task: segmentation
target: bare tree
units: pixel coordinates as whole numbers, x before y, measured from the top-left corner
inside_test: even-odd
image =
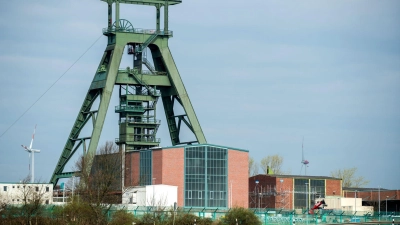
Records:
[[[1,224],[5,221],[3,221],[7,216],[7,211],[6,211],[9,204],[8,197],[5,193],[0,192],[0,224]]]
[[[81,158],[76,164],[76,168],[79,174],[77,174],[80,178],[77,184],[76,192],[79,197],[80,208],[85,209],[80,211],[86,211],[84,215],[80,214],[74,210],[74,207],[69,207],[70,211],[70,218],[75,218],[81,216],[85,216],[82,220],[87,221],[87,220],[91,221],[95,224],[103,224],[107,223],[106,216],[113,204],[121,202],[121,180],[122,166],[121,161],[122,153],[117,145],[110,141],[109,141],[100,147],[95,156],[92,156],[88,154]],[[73,204],[77,204],[75,200]]]
[[[277,154],[276,155],[272,155],[265,157],[261,160],[261,168],[264,172],[266,174],[287,174],[281,170],[282,165],[283,161],[283,157]]]
[[[259,164],[257,162],[256,163],[252,157],[249,157],[249,176],[253,176],[258,174],[259,168]]]
[[[331,176],[337,178],[341,178],[342,180],[342,186],[345,187],[355,187],[360,188],[358,187],[363,187],[369,183],[368,179],[367,181],[363,176],[356,176],[357,168],[355,167],[351,168],[339,169],[335,171],[333,171],[331,172]]]
[[[20,207],[17,207],[20,215],[24,220],[24,224],[32,224],[33,219],[41,216],[44,212],[44,208],[45,208],[44,204],[48,202],[52,194],[49,189],[48,184],[42,183],[39,181],[35,184],[30,183],[30,177],[28,176],[20,182],[17,186],[17,192],[12,197],[16,199],[21,200]]]

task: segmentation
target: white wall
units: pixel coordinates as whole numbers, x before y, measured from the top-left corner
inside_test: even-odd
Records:
[[[178,187],[176,186],[166,185],[161,184],[157,185],[153,185],[134,187],[128,188],[123,194],[122,200],[122,204],[128,204],[136,206],[173,206],[175,201],[177,203],[177,193]]]
[[[9,204],[23,204],[24,198],[28,199],[27,200],[40,197],[43,201],[42,204],[53,204],[53,185],[46,183],[30,183],[26,184],[20,183],[0,183],[0,201]]]
[[[326,204],[329,205],[324,209],[333,209],[345,211],[353,211],[351,212],[357,211],[357,215],[363,215],[367,213],[368,212],[373,213],[373,206],[362,206],[362,198],[346,198],[334,196],[326,196],[324,199]]]

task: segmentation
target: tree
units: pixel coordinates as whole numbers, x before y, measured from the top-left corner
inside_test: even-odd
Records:
[[[74,200],[65,208],[65,213],[67,213],[70,220],[77,221],[81,223],[75,222],[77,224],[107,224],[107,215],[113,204],[121,202],[121,197],[119,193],[121,193],[122,153],[117,145],[110,141],[109,141],[100,147],[95,156],[88,154],[81,158],[76,164],[76,171],[80,171],[78,175],[79,179],[76,190],[76,194],[79,195],[78,201]]]
[[[265,174],[285,174],[281,169],[283,161],[283,157],[277,154],[276,155],[272,155],[265,157],[261,160],[261,167]]]
[[[369,183],[368,179],[367,181],[363,176],[356,176],[357,168],[355,167],[351,168],[339,169],[335,171],[333,171],[331,172],[331,176],[337,178],[341,178],[342,180],[342,187],[354,187],[356,188],[363,187]]]
[[[34,218],[37,225],[37,221],[41,219],[45,211],[45,207],[44,203],[49,200],[50,200],[52,193],[47,189],[49,184],[40,183],[40,181],[37,183],[30,183],[30,177],[28,176],[19,183],[15,185],[15,192],[8,194],[3,193],[0,197],[0,224],[16,223],[25,224],[32,224]],[[11,198],[13,200],[11,203]]]
[[[253,176],[258,174],[259,168],[259,166],[257,162],[256,163],[252,157],[249,157],[249,176]]]

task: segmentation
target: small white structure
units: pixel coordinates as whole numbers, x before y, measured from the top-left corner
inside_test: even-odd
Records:
[[[131,206],[147,206],[164,207],[168,207],[173,206],[176,201],[177,203],[177,193],[178,187],[176,186],[167,185],[161,184],[156,185],[152,185],[131,187],[127,188],[122,195],[122,204],[128,204]]]
[[[369,213],[373,214],[373,206],[362,206],[362,198],[347,198],[336,196],[326,196],[324,199],[327,205],[324,209],[329,209],[345,211],[351,211],[355,213],[355,215],[363,215],[367,213]],[[322,198],[320,199],[316,199],[318,200],[322,200]]]
[[[0,185],[0,203],[13,204],[26,204],[34,200],[40,200],[44,204],[53,204],[53,185],[48,183],[5,183],[1,182]]]

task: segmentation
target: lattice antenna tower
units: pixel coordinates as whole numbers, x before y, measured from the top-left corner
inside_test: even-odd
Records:
[[[305,175],[307,175],[307,169],[309,162],[309,161],[304,159],[304,147],[303,149],[304,145],[304,138],[303,136],[302,147],[302,159],[301,164],[302,162],[301,170],[302,172],[303,165],[305,169]],[[301,172],[299,173],[301,174]]]
[[[174,33],[168,29],[168,8],[172,5],[180,4],[183,0],[102,0],[108,4],[108,27],[103,29],[103,33],[108,39],[108,43],[77,117],[55,169],[50,182],[56,185],[60,178],[68,178],[80,171],[64,172],[65,166],[81,145],[85,154],[94,155],[96,151],[113,90],[115,86],[119,86],[119,105],[115,107],[115,112],[119,114],[119,137],[115,139],[117,144],[124,145],[126,151],[136,151],[159,146],[160,140],[155,136],[161,122],[156,117],[156,109],[157,101],[161,97],[169,131],[172,146],[196,143],[205,144],[206,140],[174,61],[168,45],[168,40]],[[120,4],[130,4],[151,6],[156,9],[156,29],[143,29],[135,28],[128,20],[120,18]],[[124,49],[128,50],[127,54],[133,57],[133,65],[124,69],[119,69]],[[182,126],[186,126],[194,135],[194,141],[182,141],[180,135]],[[80,131],[87,126],[92,119],[92,132],[90,137],[80,137]],[[164,29],[160,28],[161,12],[162,8],[164,16]],[[184,113],[177,116],[174,110],[178,107],[183,109]],[[97,98],[100,102],[96,110],[93,104]],[[151,51],[151,60],[147,56],[147,50]],[[115,19],[113,23],[113,5],[115,9]],[[86,140],[90,140],[88,148],[86,148]],[[143,66],[149,70],[142,70]]]

